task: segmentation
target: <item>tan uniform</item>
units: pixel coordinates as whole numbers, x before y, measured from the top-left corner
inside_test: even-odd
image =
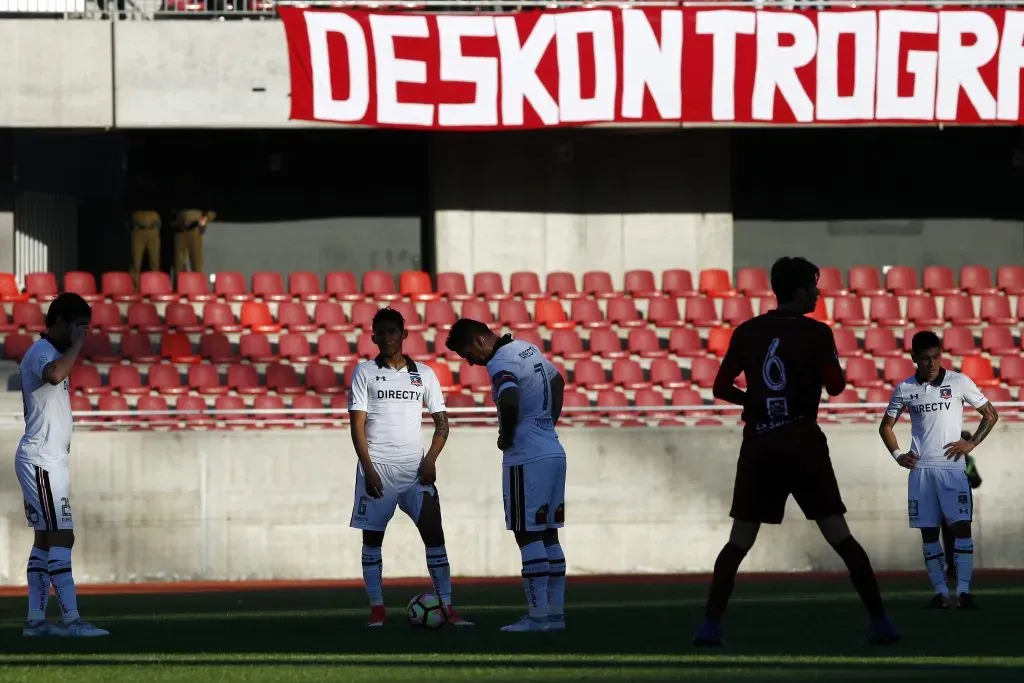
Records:
[[[160,238],[161,220],[160,215],[156,210],[148,210],[138,210],[132,213],[130,238],[132,255],[132,274],[137,287],[142,269],[143,259],[147,261],[148,271],[160,271]]]
[[[207,225],[215,219],[217,213],[210,211],[203,211],[195,209],[180,210],[176,215],[174,224],[175,230],[175,272],[203,272],[203,258],[202,241]]]

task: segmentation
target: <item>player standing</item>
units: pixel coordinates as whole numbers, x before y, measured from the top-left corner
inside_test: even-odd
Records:
[[[402,315],[394,309],[382,308],[372,320],[373,340],[381,352],[374,360],[361,363],[354,372],[349,398],[352,440],[358,459],[351,526],[363,531],[362,568],[364,581],[371,607],[370,627],[382,627],[386,619],[382,588],[382,545],[386,528],[397,506],[416,524],[426,549],[426,563],[435,591],[445,608],[449,623],[458,626],[473,626],[452,608],[451,574],[446,549],[436,479],[436,463],[449,434],[448,419],[439,381],[430,367],[418,364],[402,352],[403,340],[408,336]],[[435,425],[430,447],[424,456],[421,438],[422,411],[426,405]]]
[[[955,580],[955,558],[954,554],[955,544],[955,536],[945,517],[942,523],[941,532],[947,579]],[[965,459],[965,471],[972,491],[980,487],[982,480],[973,456],[967,455]],[[961,435],[961,440],[972,440],[972,435],[969,430],[962,430]]]
[[[952,606],[945,575],[943,550],[939,542],[942,519],[949,522],[955,537],[954,548],[957,582],[957,608],[978,609],[970,591],[973,568],[973,542],[971,530],[973,507],[973,497],[963,458],[987,437],[998,420],[998,413],[972,380],[964,374],[941,367],[941,342],[935,333],[926,331],[915,334],[912,340],[912,357],[917,367],[916,373],[896,386],[878,430],[883,442],[898,464],[910,471],[908,482],[908,508],[910,527],[921,529],[926,569],[936,594],[928,604],[927,608],[942,609]],[[912,438],[911,449],[907,452],[901,451],[893,428],[901,413],[910,412]],[[983,416],[976,433],[969,439],[962,438],[963,406],[967,402]]]
[[[29,523],[35,530],[34,542],[27,565],[29,604],[27,623],[23,630],[24,636],[92,637],[109,635],[107,631],[82,620],[78,611],[71,557],[75,538],[69,491],[69,459],[73,425],[69,389],[69,377],[84,344],[91,315],[90,305],[78,294],[64,293],[52,301],[45,316],[46,331],[28,350],[20,364],[25,430],[15,455],[15,468],[23,493],[25,513]],[[45,618],[51,584],[59,602],[63,619],[62,625],[50,625]]]
[[[736,327],[713,387],[714,396],[743,407],[744,434],[737,467],[731,512],[733,523],[729,540],[717,557],[706,609],[706,617],[693,640],[696,646],[722,645],[722,619],[742,560],[753,545],[761,524],[781,524],[787,499],[791,493],[808,519],[815,521],[827,541],[845,562],[854,585],[871,618],[870,641],[878,644],[898,642],[900,634],[887,617],[869,557],[850,532],[844,516],[846,511],[831,463],[826,437],[816,422],[822,386],[834,397],[846,387],[831,328],[804,315],[816,309],[818,268],[803,258],[778,259],[771,269],[771,283],[779,306]],[[744,373],[749,387],[746,392],[733,385],[738,374]]]
[[[507,529],[513,531],[522,557],[522,575],[529,613],[518,621],[500,629],[507,632],[564,630],[565,557],[559,542],[558,531],[564,524],[566,455],[555,430],[563,405],[564,381],[557,370],[536,346],[507,335],[500,338],[482,322],[462,318],[451,327],[445,346],[473,365],[485,365],[492,380],[492,394],[498,410],[499,426],[498,447],[503,453],[503,496]]]

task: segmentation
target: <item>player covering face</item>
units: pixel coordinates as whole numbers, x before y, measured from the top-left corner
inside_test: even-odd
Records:
[[[741,562],[754,543],[761,524],[781,524],[787,499],[792,494],[807,518],[816,522],[825,538],[845,562],[852,581],[871,618],[869,637],[871,643],[886,644],[900,640],[900,633],[887,618],[879,588],[867,554],[851,533],[844,516],[846,511],[831,464],[826,438],[816,422],[822,386],[833,396],[841,393],[846,386],[830,327],[806,316],[816,308],[818,268],[803,258],[779,259],[771,269],[771,283],[778,302],[778,309],[753,318],[736,328],[714,384],[713,396],[743,407],[744,435],[737,466],[731,513],[733,523],[729,541],[717,557],[704,620],[693,641],[696,646],[719,646],[722,642],[722,620]],[[735,386],[735,379],[744,372],[749,387],[744,391]]]

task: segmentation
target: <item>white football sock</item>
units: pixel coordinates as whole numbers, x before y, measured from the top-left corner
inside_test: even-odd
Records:
[[[364,544],[363,549],[363,582],[366,586],[366,595],[370,600],[370,607],[376,607],[384,604],[384,559],[380,548],[374,548]]]
[[[973,571],[974,549],[972,537],[966,538],[956,538],[954,545],[954,559],[956,567],[957,581],[957,595],[970,593],[971,583]]]
[[[565,557],[560,544],[546,546],[549,567],[547,592],[548,596],[548,612],[550,616],[562,617],[564,613],[564,601],[566,581],[566,570]]]
[[[50,580],[52,584],[62,611],[64,623],[70,623],[80,619],[77,604],[76,587],[72,576],[71,549],[66,547],[52,546],[49,552],[47,566]]]
[[[435,591],[445,608],[450,608],[452,603],[451,598],[451,572],[445,546],[426,548],[426,563]]]
[[[51,584],[47,566],[49,551],[33,546],[27,565],[27,580],[29,595],[28,621],[39,621],[45,619]]]
[[[939,542],[923,543],[925,563],[928,576],[932,583],[936,593],[949,598],[949,592],[945,574],[945,569],[944,552]]]
[[[541,620],[546,618],[548,613],[548,575],[549,569],[546,549],[542,541],[537,541],[521,547],[522,567],[522,576],[530,617]]]

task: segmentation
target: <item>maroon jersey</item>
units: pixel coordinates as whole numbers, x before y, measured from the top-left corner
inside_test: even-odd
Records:
[[[840,393],[846,385],[831,329],[827,325],[806,316],[776,310],[753,318],[736,328],[716,379],[716,386],[730,386],[741,371],[745,375],[747,386],[743,417],[748,429],[760,434],[798,420],[816,420],[823,384],[832,396]]]

